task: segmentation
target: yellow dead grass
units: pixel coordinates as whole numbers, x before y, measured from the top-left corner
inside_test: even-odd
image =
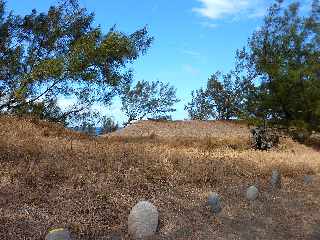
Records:
[[[252,238],[265,239],[304,239],[313,236],[317,230],[315,226],[320,220],[319,213],[314,210],[320,208],[317,176],[320,172],[320,154],[311,148],[298,144],[287,138],[283,138],[279,147],[271,151],[263,152],[251,150],[248,144],[248,129],[243,125],[219,122],[176,122],[172,123],[144,122],[138,124],[139,134],[131,134],[138,125],[102,138],[93,138],[67,130],[60,126],[35,120],[0,117],[0,124],[0,235],[1,239],[43,239],[45,233],[54,227],[67,227],[71,229],[75,239],[101,239],[116,233],[127,239],[126,220],[131,207],[139,200],[146,199],[151,201],[159,208],[161,219],[159,239],[210,239],[214,238],[229,239],[248,239]],[[224,208],[222,215],[217,218],[212,215],[205,205],[207,194],[211,191],[216,191],[222,196]],[[276,193],[269,191],[268,183],[271,170],[277,168],[283,175],[283,188]],[[244,189],[252,184],[257,184],[261,191],[260,200],[249,204],[243,197]],[[302,179],[305,174],[316,175],[314,185],[304,186]]]

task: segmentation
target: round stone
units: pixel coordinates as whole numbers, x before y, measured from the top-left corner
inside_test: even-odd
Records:
[[[221,212],[222,209],[221,204],[220,196],[216,193],[211,193],[210,195],[209,193],[208,200],[208,204],[211,208],[212,212],[216,214],[220,212]]]
[[[70,232],[66,229],[61,228],[57,229],[54,229],[50,231],[48,231],[50,232],[46,235],[45,240],[71,240]]]
[[[156,207],[151,203],[147,201],[140,201],[133,207],[128,218],[128,230],[130,235],[135,239],[141,239],[153,236],[156,233],[158,225],[159,217],[158,211]]]
[[[246,194],[246,198],[251,201],[253,201],[257,199],[259,192],[256,186],[252,186],[248,188]]]
[[[304,183],[307,184],[311,184],[313,180],[313,177],[309,175],[305,175],[307,176],[304,176]]]
[[[281,188],[281,175],[279,171],[278,170],[274,170],[272,171],[271,182],[271,186],[274,188]]]

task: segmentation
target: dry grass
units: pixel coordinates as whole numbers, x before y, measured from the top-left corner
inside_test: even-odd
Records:
[[[213,137],[221,139],[228,138],[241,138],[248,137],[248,127],[244,124],[240,124],[235,122],[221,121],[146,121],[142,120],[132,124],[126,128],[122,129],[111,134],[108,136],[137,137],[144,137],[152,135],[160,136],[164,138],[170,138],[174,137],[181,138],[198,138]]]
[[[143,122],[111,135],[103,138],[92,138],[67,130],[60,126],[32,120],[0,117],[0,239],[42,239],[49,228],[64,226],[72,231],[74,239],[107,239],[113,234],[118,234],[128,240],[126,222],[129,211],[138,200],[147,199],[153,202],[160,210],[161,224],[156,239],[318,239],[320,229],[319,194],[320,153],[314,150],[298,144],[288,139],[284,139],[278,148],[268,152],[250,150],[248,146],[248,130],[245,126],[232,123],[214,122],[181,122],[167,123]],[[218,191],[222,196],[224,209],[220,217],[214,217],[205,205],[207,194],[211,191]],[[270,173],[275,167],[283,173],[283,188],[275,192],[270,192],[268,183]],[[249,203],[244,199],[244,189],[252,184],[257,184],[262,192],[257,202]],[[302,185],[304,174],[316,175],[314,183],[307,186]]]

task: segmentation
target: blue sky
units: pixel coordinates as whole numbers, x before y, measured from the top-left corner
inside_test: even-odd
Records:
[[[219,70],[225,72],[230,70],[234,64],[235,51],[245,45],[252,32],[260,26],[266,9],[274,1],[268,0],[141,0],[137,1],[129,0],[80,0],[81,5],[85,7],[90,11],[95,12],[96,22],[106,31],[115,24],[120,31],[130,33],[146,25],[155,40],[148,53],[132,65],[137,80],[157,80],[168,82],[177,88],[177,94],[181,101],[177,106],[177,112],[173,114],[174,119],[185,119],[187,115],[184,110],[184,106],[190,99],[191,91],[204,86],[211,74]],[[50,5],[55,4],[56,0],[7,0],[8,7],[16,13],[27,14],[34,8],[40,11],[46,11]],[[109,110],[100,109],[121,122],[124,118],[120,111],[120,104],[116,102]],[[312,0],[305,0],[306,4]],[[64,105],[67,101],[62,101]]]

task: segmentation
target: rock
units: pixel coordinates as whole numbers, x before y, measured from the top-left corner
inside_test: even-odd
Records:
[[[252,186],[248,188],[246,194],[246,198],[249,200],[253,201],[257,199],[259,192],[256,186]]]
[[[113,234],[106,239],[110,240],[122,240],[122,238],[120,234]]]
[[[270,149],[275,146],[279,143],[279,137],[278,133],[274,130],[269,128],[263,127],[265,126],[261,126],[251,129],[250,131],[252,135],[252,147],[259,150],[266,150]]]
[[[310,136],[308,140],[308,144],[312,145],[319,146],[320,142],[320,133],[317,133],[313,132]]]
[[[277,170],[273,170],[272,173],[271,180],[271,184],[272,188],[281,188],[281,175],[279,171]]]
[[[305,175],[307,176],[304,176],[304,183],[307,184],[311,184],[313,180],[313,176],[309,175]]]
[[[217,193],[211,193],[208,198],[208,205],[210,206],[213,213],[218,214],[222,210],[221,206],[221,202],[220,197]]]
[[[46,235],[45,240],[71,240],[71,237],[69,231],[66,229],[60,228],[58,229],[54,229],[50,231],[48,231],[50,232]]]
[[[130,235],[135,239],[141,239],[152,236],[154,235],[156,231],[158,226],[159,216],[157,208],[151,203],[147,201],[140,201],[133,207],[128,218],[128,230]]]

